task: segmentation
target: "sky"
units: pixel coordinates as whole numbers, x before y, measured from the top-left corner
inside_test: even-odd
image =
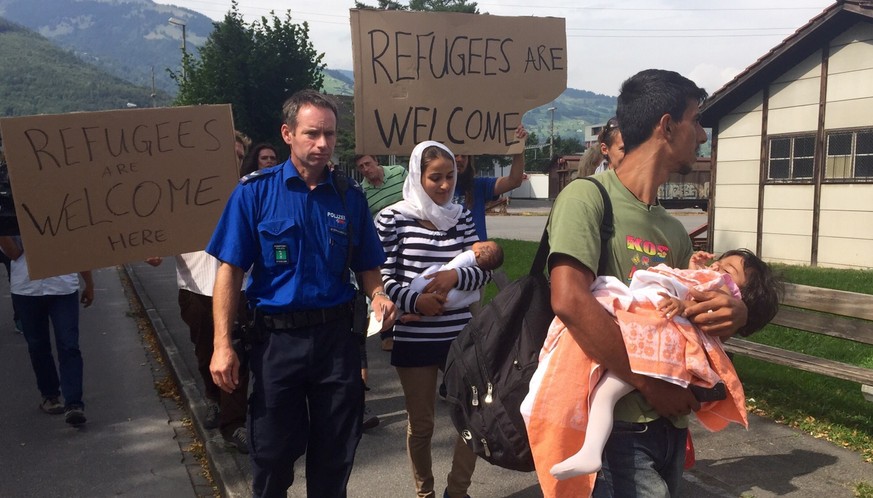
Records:
[[[508,16],[562,17],[566,20],[568,87],[609,95],[617,95],[622,81],[640,70],[651,68],[670,69],[687,76],[711,94],[831,4],[833,0],[625,0],[612,2],[577,0],[553,0],[545,3],[519,0],[487,0],[477,3],[480,13]],[[308,22],[311,40],[316,50],[325,54],[324,61],[329,69],[353,70],[348,9],[354,8],[354,0],[238,0],[239,10],[248,22],[266,15],[272,10],[281,17],[290,9],[293,22]],[[159,4],[170,4],[194,10],[215,20],[221,20],[231,7],[231,0],[154,0]]]

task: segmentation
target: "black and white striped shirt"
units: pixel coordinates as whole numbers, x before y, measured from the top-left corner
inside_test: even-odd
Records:
[[[409,288],[410,282],[432,265],[444,265],[478,241],[471,213],[465,209],[457,224],[447,231],[434,230],[424,227],[416,220],[411,219],[389,207],[381,211],[375,223],[387,258],[381,270],[385,291],[402,313],[416,313],[416,302],[420,294]],[[404,367],[424,366],[444,363],[451,342],[471,318],[469,307],[455,310],[446,310],[439,316],[422,316],[420,320],[404,324],[397,321],[394,331],[395,340],[392,355],[392,365]],[[490,281],[491,273],[474,266],[457,269],[460,278],[455,288],[462,290],[478,290]]]

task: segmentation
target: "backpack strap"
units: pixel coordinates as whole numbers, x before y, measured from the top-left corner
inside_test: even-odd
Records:
[[[608,244],[615,232],[612,206],[610,197],[601,182],[591,177],[583,177],[582,179],[590,181],[597,186],[602,198],[604,211],[600,227],[601,248],[598,266],[597,277],[605,274],[608,257]]]
[[[353,253],[353,225],[351,221],[351,215],[348,209],[346,199],[346,195],[350,185],[349,179],[345,173],[337,168],[334,168],[331,173],[334,185],[340,197],[343,208],[347,216],[347,220],[348,228],[347,227],[349,241],[345,267],[349,271]]]
[[[591,177],[582,177],[575,180],[585,180],[590,181],[596,185],[601,195],[603,203],[603,215],[600,226],[600,234],[601,246],[600,255],[597,272],[597,276],[605,274],[608,257],[608,244],[615,232],[612,205],[608,194],[603,185],[597,180]],[[548,228],[551,217],[551,212],[550,212],[539,246],[530,271],[531,275],[541,274],[545,269],[546,260],[550,249],[548,238]]]

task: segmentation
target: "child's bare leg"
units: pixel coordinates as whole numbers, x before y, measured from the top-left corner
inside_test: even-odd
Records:
[[[621,397],[633,390],[631,386],[607,371],[592,391],[587,429],[583,446],[577,453],[552,467],[550,472],[558,481],[581,475],[594,473],[600,470],[602,466],[602,453],[613,426],[613,414],[614,406]]]

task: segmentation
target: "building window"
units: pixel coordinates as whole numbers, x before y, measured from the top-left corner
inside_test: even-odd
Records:
[[[827,136],[825,167],[825,179],[832,180],[858,179],[873,180],[873,130],[869,129],[862,130],[831,132]]]
[[[815,147],[815,135],[803,135],[791,137],[771,138],[769,144],[769,167],[768,180],[797,180],[812,179]]]

